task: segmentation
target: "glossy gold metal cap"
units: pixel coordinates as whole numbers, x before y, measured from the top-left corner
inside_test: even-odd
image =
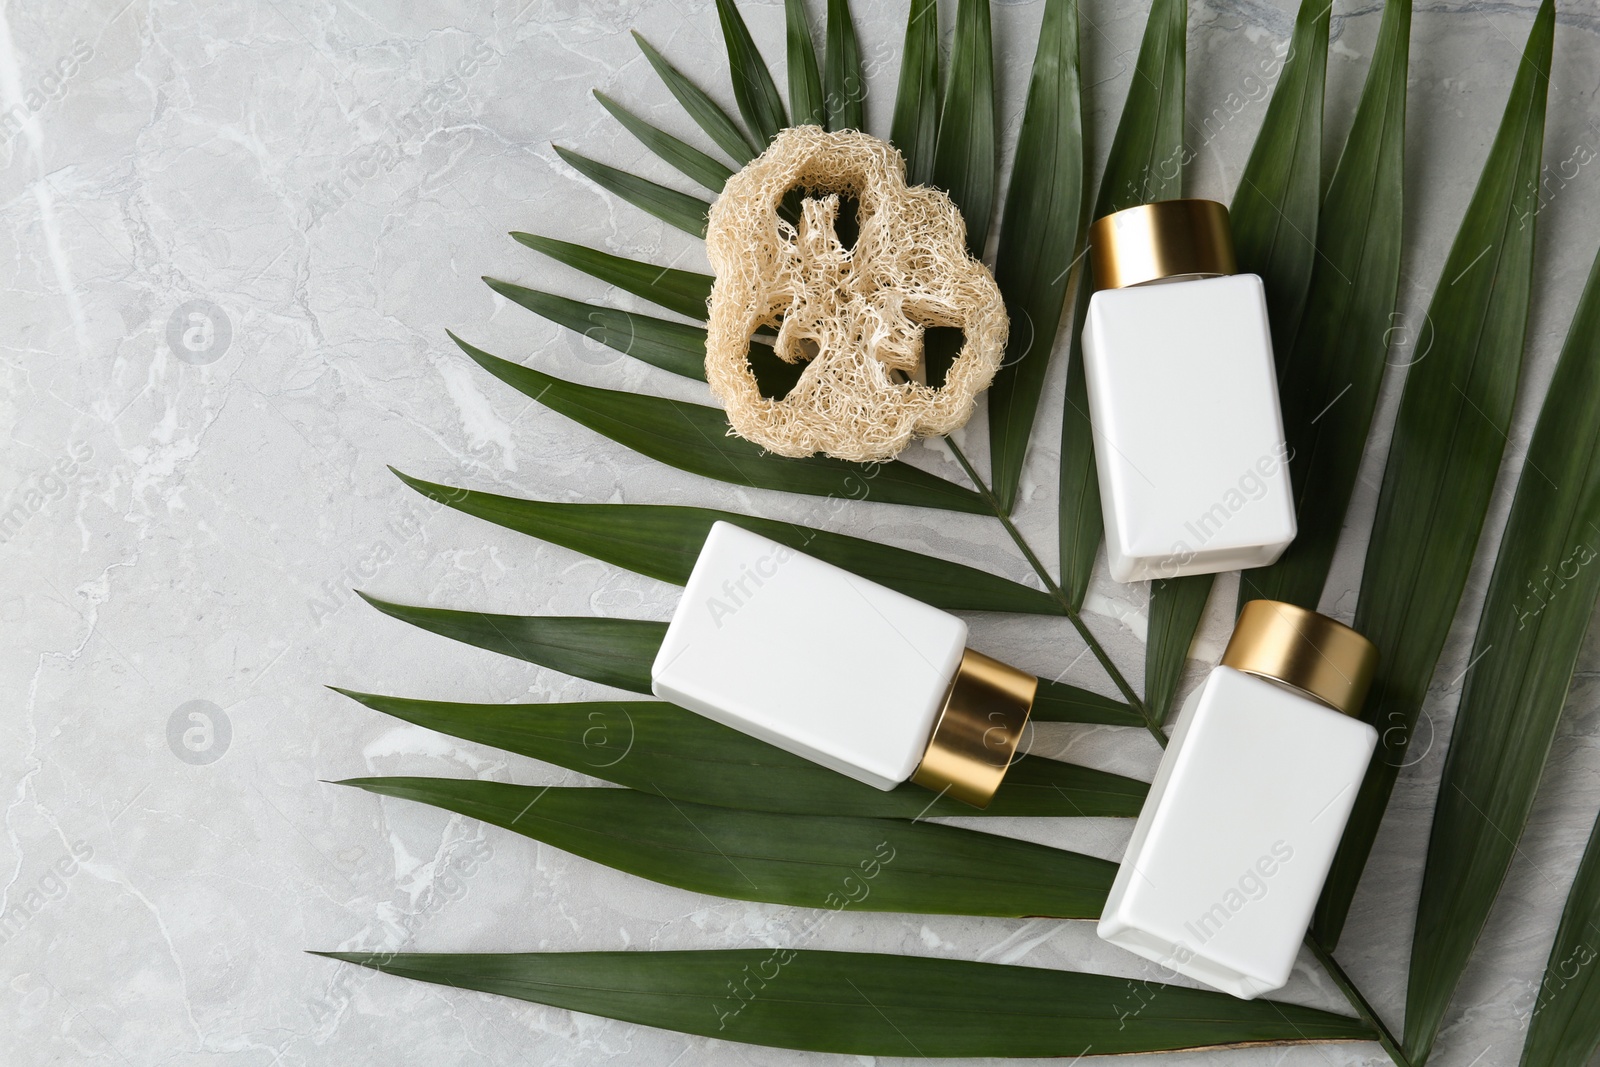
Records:
[[[1347,715],[1359,716],[1379,657],[1375,645],[1354,630],[1330,618],[1292,604],[1267,600],[1254,600],[1245,604],[1221,660],[1222,665],[1284,682]]]
[[[922,760],[911,781],[979,808],[988,807],[1016,752],[1037,688],[1037,678],[966,648]]]
[[[1123,288],[1174,277],[1227,275],[1238,273],[1227,208],[1218,202],[1198,199],[1173,199],[1124,209],[1095,220],[1088,233],[1095,290]]]

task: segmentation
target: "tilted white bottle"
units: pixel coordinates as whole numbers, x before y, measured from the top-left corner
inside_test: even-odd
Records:
[[[1032,705],[1038,679],[966,648],[967,626],[960,618],[721,520],[713,524],[651,670],[653,694],[885,791],[908,780],[981,808],[987,806],[1013,758]]]
[[[1094,286],[1082,337],[1085,375],[1111,577],[1121,583],[1264,566],[1275,561],[1296,535],[1296,524],[1263,286],[1258,276],[1237,273],[1226,207],[1207,200],[1168,200],[1118,211],[1094,222],[1089,237]]]
[[[1376,665],[1377,651],[1364,637],[1332,619],[1290,604],[1256,599],[1246,604],[1220,663],[1185,703],[1099,920],[1098,936],[1193,979],[1248,1000],[1286,984],[1376,742],[1376,730],[1357,717]]]

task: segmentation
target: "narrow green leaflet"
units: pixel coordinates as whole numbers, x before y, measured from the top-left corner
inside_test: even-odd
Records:
[[[538,315],[603,344],[655,366],[686,376],[704,375],[706,328],[578,301],[485,276],[482,280],[496,293]]]
[[[1234,197],[1230,217],[1239,269],[1263,278],[1277,363],[1284,364],[1313,270],[1321,186],[1321,152],[1324,92],[1331,8],[1330,0],[1302,0],[1287,54],[1265,116]],[[1214,575],[1197,575],[1151,582],[1145,680],[1145,703],[1157,721],[1165,721],[1214,582]]]
[[[1406,1016],[1406,1046],[1421,1062],[1427,1054],[1509,867],[1530,812],[1600,588],[1600,567],[1590,566],[1600,554],[1600,272],[1592,271],[1536,425],[1488,590],[1450,740],[1436,806],[1416,924]],[[1554,11],[1548,2],[1542,8],[1527,52],[1537,58],[1549,50]]]
[[[537,759],[635,789],[693,803],[792,814],[897,818],[976,816],[1069,817],[1135,817],[1142,805],[1148,786],[1126,777],[1045,758],[1018,756],[989,807],[981,810],[910,784],[884,792],[670,703],[658,701],[577,702],[521,705],[449,703],[340,691],[368,707],[419,726]]]
[[[1092,577],[1094,565],[1103,537],[1103,517],[1093,451],[1095,444],[1088,408],[1086,381],[1082,367],[1081,336],[1092,286],[1086,280],[1080,284],[1075,305],[1063,408],[1062,441],[1059,465],[1058,531],[1061,577],[1060,584],[1075,611],[1081,611]]]
[[[1378,647],[1380,659],[1365,717],[1377,727],[1381,741],[1360,791],[1314,919],[1313,931],[1326,948],[1335,945],[1400,767],[1467,576],[1503,452],[1521,365],[1530,300],[1533,241],[1553,28],[1552,4],[1546,0],[1535,23],[1484,170],[1448,257],[1428,313],[1436,336],[1431,352],[1411,365],[1402,395],[1362,578],[1354,625]]]
[[[851,14],[848,0],[828,0],[828,15],[826,37],[825,79],[827,127],[831,130],[864,130],[864,104],[867,88],[866,81],[861,69],[859,44]]]
[[[1007,513],[1015,507],[1026,452],[1062,313],[1069,275],[1081,246],[1085,186],[1077,0],[1047,0],[1000,228],[994,275],[1007,304],[1010,332],[1003,361],[988,392],[992,491]]]
[[[891,129],[891,141],[905,156],[908,181],[913,184],[928,184],[933,178],[934,155],[939,129],[939,54],[937,0],[910,0],[909,15],[901,55],[901,65]]]
[[[369,604],[392,617],[446,637],[592,681],[640,693],[651,693],[650,669],[668,624],[644,620],[549,616],[516,616],[397,604],[360,593]],[[1126,726],[1142,725],[1142,720],[1125,704],[1063,683],[1040,679],[1031,719],[1040,722],[1070,722]]]
[[[597,305],[588,304],[484,276],[483,281],[497,293],[539,315],[596,341],[665,370],[701,381],[706,381],[705,356],[707,333],[705,328]],[[777,356],[771,345],[751,339],[745,356],[763,397],[784,397],[797,383],[807,364],[790,363]],[[701,276],[691,276],[686,285]]]
[[[749,441],[729,435],[725,414],[719,409],[646,395],[577,385],[491,355],[450,334],[461,349],[492,374],[542,404],[643,455],[696,474],[739,485],[804,494],[936,508],[980,514],[987,511],[979,494],[899,461],[867,466],[821,456],[793,459],[770,454]]]
[[[1093,212],[1094,219],[1129,206],[1181,196],[1186,150],[1184,142],[1185,57],[1187,12],[1185,0],[1153,0],[1123,111],[1115,132]],[[1104,532],[1082,360],[1081,337],[1092,290],[1091,271],[1083,270],[1080,279],[1071,331],[1060,467],[1060,549],[1062,585],[1076,609],[1081,608]]]
[[[538,787],[468,779],[385,777],[342,782],[378,794],[422,802],[505,828],[621,871],[686,890],[727,898],[814,908],[1013,917],[1093,918],[1099,916],[1117,866],[1110,861],[972,830],[914,820],[783,814],[690,803],[629,789]]]
[[[1189,157],[1183,139],[1183,104],[1185,99],[1187,6],[1182,0],[1156,0],[1148,18],[1123,111],[1110,148],[1096,202],[1095,218],[1126,207],[1182,196],[1183,168]]]
[[[642,694],[651,692],[650,667],[666,633],[666,623],[641,620],[553,616],[516,616],[397,604],[357,591],[374,608],[399,620],[452,639],[598,683]]]
[[[667,62],[638,32],[634,31],[633,36],[647,59],[674,97],[701,129],[740,167],[754,159],[758,150],[750,139],[710,97]]]
[[[1349,134],[1321,209],[1318,247],[1305,304],[1292,345],[1280,351],[1280,390],[1300,532],[1277,564],[1241,574],[1240,599],[1279,599],[1315,610],[1323,588],[1361,461],[1391,341],[1412,342],[1413,359],[1423,356],[1416,330],[1397,329],[1393,317],[1400,280],[1405,121],[1411,0],[1387,0],[1371,64]]]
[[[705,201],[589,158],[560,146],[553,146],[560,158],[603,189],[669,224],[694,236],[704,238],[710,204]]]
[[[461,989],[471,989],[656,1027],[753,1044],[864,1056],[951,1057],[1074,1057],[1272,1043],[1371,1040],[1374,1033],[1358,1019],[1266,999],[1242,1001],[1225,994],[1102,975],[927,957],[766,948],[733,950],[490,954],[318,953],[387,973]]]
[[[930,183],[947,191],[961,212],[967,226],[967,249],[975,258],[983,255],[994,205],[997,180],[996,114],[992,32],[988,0],[958,0],[949,74],[940,115]]]
[[[1086,381],[1082,367],[1081,334],[1091,289],[1087,280],[1080,285],[1074,313],[1063,409],[1062,444],[1059,465],[1060,492],[1058,530],[1061,575],[1060,584],[1075,610],[1080,612],[1091,581],[1094,565],[1103,536],[1103,518],[1094,457],[1094,437],[1088,410]]]
[[[826,121],[821,76],[803,0],[785,0],[786,28],[786,52],[790,110],[793,115],[795,125],[823,125]]]
[[[511,236],[519,243],[566,265],[653,302],[666,309],[700,321],[705,321],[713,278],[708,275],[657,266],[609,254],[569,242],[522,232],[512,232]]]
[[[746,125],[760,137],[759,146],[763,147],[789,124],[779,93],[765,62],[733,0],[717,0],[717,10],[726,47],[735,100]]]
[[[629,111],[597,88],[592,94],[637,140],[668,164],[714,193],[719,193],[732,170],[720,162],[676,137],[663,131]]]
[[[1263,278],[1275,353],[1280,367],[1288,353],[1312,276],[1321,196],[1321,151],[1331,0],[1302,0],[1288,51],[1261,127],[1231,204],[1230,219],[1239,269]]]
[[[1145,727],[1144,718],[1126,703],[1063,683],[1040,678],[1030,718],[1033,722],[1070,722],[1137,727]]]
[[[1600,820],[1596,821],[1568,896],[1528,1026],[1520,1067],[1584,1067],[1600,1048],[1600,967],[1597,963],[1597,935],[1600,931]]]
[[[877,542],[781,521],[710,509],[664,505],[591,504],[536,501],[462,489],[425,481],[394,471],[408,486],[440,503],[638,573],[684,586],[714,521],[727,521],[945,610],[992,611],[1061,614],[1060,606],[1046,593],[964,565]]]
[[[651,365],[685,376],[705,380],[706,328],[598,305],[589,304],[485,276],[484,281],[496,293],[549,320]],[[777,356],[769,345],[751,341],[747,358],[763,395],[784,395],[797,381],[805,365],[787,363]]]
[[[1173,702],[1194,637],[1205,611],[1215,576],[1210,574],[1151,581],[1149,594],[1144,702],[1155,722],[1164,724],[1171,715]]]

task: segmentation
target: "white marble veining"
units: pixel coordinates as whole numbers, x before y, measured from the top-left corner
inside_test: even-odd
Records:
[[[464,360],[443,331],[572,378],[696,400],[706,391],[575,337],[493,296],[483,274],[636,306],[512,243],[507,230],[530,229],[666,264],[705,269],[697,242],[598,192],[556,158],[552,141],[681,186],[589,97],[598,86],[668,129],[698,141],[627,35],[635,27],[732,107],[710,0],[407,4],[362,0],[205,4],[112,0],[0,7],[0,416],[7,431],[0,480],[0,692],[0,1013],[4,1064],[791,1064],[857,1061],[721,1043],[382,976],[301,954],[303,948],[462,950],[746,947],[797,943],[815,913],[714,899],[660,887],[442,812],[321,783],[376,772],[565,783],[582,777],[391,721],[323,689],[325,682],[412,696],[490,701],[590,697],[601,688],[413,630],[361,605],[352,586],[402,601],[515,612],[667,617],[675,590],[430,504],[392,478],[385,464],[444,481],[557,500],[700,503],[813,522],[1027,578],[1026,567],[992,521],[876,505],[834,511],[821,501],[711,484],[635,456],[510,391]],[[1439,1067],[1513,1063],[1570,873],[1600,799],[1595,643],[1590,643],[1529,832],[1437,1048]],[[1418,323],[1504,102],[1534,0],[1426,0],[1417,5],[1412,55],[1403,329]],[[1446,651],[1413,764],[1402,778],[1340,954],[1392,1023],[1398,1023],[1419,859],[1472,625],[1460,624]],[[1249,73],[1287,42],[1291,0],[1193,0],[1189,38],[1192,193],[1229,199],[1265,107]],[[806,944],[1147,974],[1144,963],[1095,940],[1091,924],[844,913],[819,927]],[[1600,170],[1586,166],[1546,196],[1526,375],[1489,525],[1497,531],[1568,318],[1600,236]],[[1600,16],[1563,3],[1545,157],[1553,164],[1599,151]],[[1084,0],[1094,151],[1104,157],[1149,4]],[[974,616],[973,643],[1024,667],[1103,690],[1106,683],[1065,623]],[[1329,141],[1343,136],[1377,30],[1377,0],[1336,4],[1329,76]],[[868,125],[887,129],[905,4],[866,0],[855,5],[872,85]],[[1041,1],[995,4],[1005,139],[1014,140]],[[1059,400],[1039,422],[1018,523],[1053,563]],[[1145,624],[1144,591],[1100,581],[1090,596],[1091,623],[1137,679]],[[1041,729],[1042,748],[1148,776],[1156,745],[1134,731]],[[1375,1044],[1173,1055],[1170,1064],[1345,1065],[1385,1062]],[[1325,606],[1349,615],[1382,465],[1365,469]],[[1116,857],[1127,822],[985,826]],[[783,5],[749,0],[742,6],[767,56],[782,57]],[[1304,960],[1285,996],[1339,1008],[1330,984]],[[1222,580],[1197,656],[1216,655],[1233,580]],[[1400,383],[1387,382],[1374,438],[1385,442]],[[912,460],[956,478],[948,453],[928,444]],[[1488,577],[1481,562],[1467,592],[1469,619]],[[1207,116],[1232,92],[1242,103],[1222,121]],[[1064,368],[1058,359],[1046,395],[1060,397]],[[984,453],[981,419],[963,439]]]

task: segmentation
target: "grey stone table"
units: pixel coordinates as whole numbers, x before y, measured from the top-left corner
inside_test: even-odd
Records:
[[[676,892],[430,809],[320,783],[361,774],[409,773],[574,784],[587,779],[386,719],[324,689],[325,683],[414,696],[485,701],[592,697],[599,688],[410,629],[360,604],[353,586],[401,601],[514,612],[666,617],[675,590],[443,509],[404,488],[384,468],[545,499],[697,503],[810,521],[1029,579],[994,522],[877,505],[837,511],[811,500],[711,484],[639,458],[489,380],[449,345],[444,330],[574,379],[703,400],[706,392],[538,321],[481,285],[484,273],[628,306],[629,301],[510,242],[507,230],[530,229],[665,263],[705,269],[696,242],[599,193],[556,158],[552,141],[671,181],[588,95],[599,86],[681,135],[691,132],[627,35],[635,27],[727,101],[715,12],[708,0],[412,5],[359,0],[209,4],[99,0],[0,9],[0,335],[6,458],[0,476],[0,672],[5,700],[0,718],[0,1060],[11,1064],[842,1063],[846,1059],[738,1046],[389,978],[301,954],[304,947],[452,950],[687,948],[799,944],[813,914]],[[1533,0],[1427,0],[1418,4],[1413,45],[1402,330],[1420,317],[1499,118]],[[1594,648],[1588,649],[1532,825],[1438,1047],[1439,1067],[1513,1063],[1570,874],[1600,799]],[[1397,1024],[1420,856],[1471,627],[1457,626],[1340,953],[1347,967]],[[1294,12],[1288,0],[1193,0],[1189,39],[1191,194],[1229,199],[1265,107],[1254,71],[1285,47]],[[1146,975],[1142,962],[1096,941],[1090,924],[844,913],[819,927],[804,943]],[[1490,524],[1503,520],[1538,401],[1600,234],[1598,170],[1547,185],[1529,360]],[[1600,21],[1592,7],[1566,4],[1558,33],[1546,157],[1552,166],[1599,152]],[[1084,18],[1094,146],[1104,156],[1148,5],[1085,0]],[[1097,689],[1106,683],[1067,624],[974,617],[975,644],[1027,668]],[[1377,30],[1378,3],[1336,4],[1329,77],[1330,138],[1342,138]],[[1059,400],[1047,402],[1030,459],[1018,523],[1053,563]],[[1147,777],[1159,753],[1134,730],[1042,728],[1036,749]],[[868,0],[856,9],[871,80],[869,126],[887,128],[905,5]],[[1089,597],[1090,623],[1135,678],[1143,655],[1145,590],[1100,580]],[[996,4],[1005,139],[1013,139],[1042,3]],[[1341,1065],[1382,1061],[1375,1044],[1174,1055],[1171,1064]],[[1324,608],[1350,613],[1380,468],[1365,469]],[[1116,858],[1127,821],[986,825]],[[750,0],[744,10],[768,57],[782,58],[782,4]],[[1190,674],[1218,653],[1235,585],[1222,580]],[[1342,1001],[1306,960],[1284,996],[1328,1007]],[[936,443],[911,449],[911,461],[958,478],[949,454]],[[1376,422],[1384,440],[1398,393],[1391,377]],[[1480,564],[1466,597],[1475,611],[1488,573]],[[983,454],[981,414],[963,440]],[[1057,360],[1046,396],[1060,397],[1064,366]]]

